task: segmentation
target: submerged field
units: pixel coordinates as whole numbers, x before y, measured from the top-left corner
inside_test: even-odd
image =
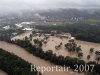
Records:
[[[54,53],[55,53],[59,56],[60,55],[64,56],[77,57],[77,54],[75,53],[69,53],[67,49],[65,48],[65,44],[69,42],[67,41],[70,39],[65,38],[61,38],[54,36],[50,36],[48,40],[47,39],[47,44],[43,44],[42,49],[45,51],[52,50],[53,52]],[[98,43],[87,42],[85,41],[75,40],[76,44],[80,46],[81,46],[83,54],[83,55],[82,59],[88,62],[89,61],[95,61],[95,51],[99,51],[100,47],[100,44]],[[29,37],[31,33],[32,32],[26,32],[28,33],[24,33],[20,35],[13,37],[12,40],[18,39],[22,39],[21,40],[25,38],[25,36]],[[89,54],[90,48],[94,48],[94,53],[92,54],[90,59],[88,60],[87,61],[87,57],[90,53]],[[32,40],[39,38],[37,39],[41,40],[45,37],[44,36],[38,37],[40,36],[34,36]],[[61,42],[62,44],[61,48],[57,50],[55,47],[56,46],[60,44]],[[34,46],[34,41],[32,41],[31,42]]]
[[[35,56],[34,56],[28,52],[24,49],[16,45],[7,43],[2,41],[0,41],[0,48],[2,48],[7,51],[13,53],[18,56],[27,61],[30,63],[35,64],[37,66],[51,66],[49,67],[55,66],[55,65],[49,62],[39,58]],[[71,53],[67,51],[69,50],[65,48],[65,44],[68,43],[69,39],[65,38],[61,38],[54,36],[49,36],[48,41],[47,39],[47,44],[43,44],[42,49],[45,51],[52,50],[54,54],[55,52],[57,56],[61,55],[64,56],[77,57],[77,54],[75,53]],[[86,61],[86,62],[90,61],[94,61],[95,59],[95,53],[92,54],[90,60],[87,60],[87,55],[89,55],[89,52],[90,48],[94,48],[95,51],[99,51],[100,47],[100,44],[98,43],[87,42],[85,41],[75,40],[75,41],[77,45],[81,45],[82,50],[83,54],[83,55],[82,59]],[[49,75],[53,74],[62,75],[84,75],[82,74],[75,73],[72,71],[70,72],[46,72],[42,75]],[[23,33],[12,38],[11,40],[19,39],[21,40],[25,39],[26,35],[29,39],[31,33],[32,35],[32,32],[26,32],[24,33]],[[44,35],[40,36],[41,37],[37,36],[32,37],[32,41],[29,41],[34,45],[35,45],[33,40],[38,38],[39,40],[44,39]],[[60,45],[58,44],[62,43],[62,45],[60,49],[56,49],[55,46]]]

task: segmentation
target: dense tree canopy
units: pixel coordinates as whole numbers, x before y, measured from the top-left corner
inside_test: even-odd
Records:
[[[100,43],[100,25],[91,25],[83,23],[76,23],[72,24],[68,24],[60,26],[39,26],[36,28],[42,29],[45,31],[43,32],[50,33],[50,31],[55,30],[57,30],[57,33],[66,32],[68,32],[72,34],[72,36],[75,36],[76,38],[76,39],[88,41],[93,42]]]
[[[36,71],[32,72],[31,71],[31,66],[30,68],[31,64],[25,61],[19,57],[18,57],[15,55],[11,53],[9,53],[5,51],[2,49],[0,49],[0,69],[5,71],[6,72],[10,75],[37,75],[37,71],[35,72]]]

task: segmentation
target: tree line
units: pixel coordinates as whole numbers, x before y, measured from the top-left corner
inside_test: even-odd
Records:
[[[54,64],[63,66],[66,65],[64,66],[69,66],[73,69],[75,69],[75,65],[74,67],[75,64],[80,65],[86,65],[84,64],[92,65],[90,64],[95,65],[94,71],[93,72],[94,74],[99,73],[100,73],[100,69],[98,68],[100,68],[100,64],[95,63],[97,62],[91,61],[90,61],[87,63],[83,60],[76,58],[72,58],[68,56],[65,57],[61,55],[59,56],[58,56],[55,54],[53,54],[52,50],[47,50],[49,51],[44,52],[41,47],[38,47],[38,48],[34,46],[31,46],[33,45],[29,42],[31,41],[25,40],[16,40],[11,42],[14,44],[16,44],[24,48],[29,52],[36,56],[41,58],[42,59],[49,61],[52,63],[54,63]]]
[[[100,25],[93,25],[82,23],[76,23],[72,24],[67,24],[60,26],[38,26],[36,27],[45,31],[43,32],[50,33],[50,31],[55,30],[57,30],[57,33],[66,32],[68,32],[72,34],[72,36],[76,37],[76,39],[87,41],[92,42],[100,43]]]
[[[31,64],[25,61],[19,57],[2,49],[0,49],[0,69],[6,72],[7,73],[9,74],[7,75],[41,75],[41,73],[39,73],[36,71],[31,72],[31,66],[30,68]]]
[[[12,34],[12,33],[16,32],[17,34],[18,35],[24,32],[20,29],[15,29],[17,30],[11,29],[7,30],[0,30],[0,40],[10,42],[11,37],[16,36]]]

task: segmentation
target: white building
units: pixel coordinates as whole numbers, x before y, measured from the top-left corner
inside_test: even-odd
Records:
[[[51,34],[43,34],[46,36],[51,36]]]
[[[70,33],[61,33],[63,34],[59,34],[55,35],[58,37],[65,38],[71,38],[72,37]]]
[[[69,39],[74,40],[75,40],[75,37],[72,37]]]
[[[34,29],[32,28],[25,28],[21,30],[28,31],[32,31]]]
[[[26,25],[36,23],[34,22],[23,22],[19,24],[23,25]]]
[[[6,30],[10,29],[10,28],[9,24],[8,26],[2,27]]]
[[[21,28],[24,27],[20,24],[15,24],[15,26],[19,27],[17,28]]]

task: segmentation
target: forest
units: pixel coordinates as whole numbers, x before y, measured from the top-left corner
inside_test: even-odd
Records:
[[[56,33],[66,32],[67,33],[71,33],[72,35],[73,36],[77,38],[75,39],[86,41],[98,43],[100,43],[100,25],[91,25],[84,23],[76,23],[74,24],[67,24],[60,26],[38,26],[36,27],[43,30],[47,33],[50,33],[50,31],[55,30],[58,32]]]

